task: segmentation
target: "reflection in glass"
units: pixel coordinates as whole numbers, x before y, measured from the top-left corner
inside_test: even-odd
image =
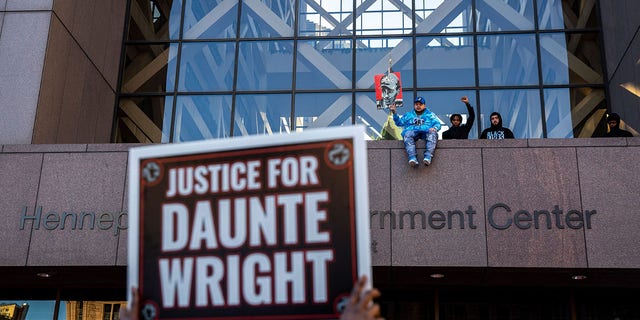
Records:
[[[397,38],[369,39],[365,38],[359,40],[366,46],[358,46],[356,49],[356,86],[360,89],[374,89],[374,75],[385,73],[389,67],[389,60],[391,60],[391,65],[392,71],[401,73],[401,82],[403,88],[409,88],[413,86],[412,43],[410,38]]]
[[[318,40],[302,41],[298,42],[297,52],[296,77],[296,89],[350,89],[352,85],[352,58],[351,42],[347,40]]]
[[[503,35],[488,35],[478,36],[478,49],[479,81],[480,85],[538,85],[538,68],[535,37],[533,34],[525,34],[519,35],[505,34]]]
[[[416,33],[420,34],[429,33],[449,33],[472,32],[471,13],[471,0],[458,0],[454,1],[436,0],[423,0],[419,1],[415,1],[415,11],[416,19],[415,23],[416,29]]]
[[[175,54],[173,59],[169,60],[170,52],[176,52],[177,44],[172,44],[169,50],[169,45],[130,45],[126,46],[126,55],[121,90],[124,93],[153,92],[159,92],[174,91],[173,85],[175,77]]]
[[[585,138],[595,136],[601,136],[605,133],[607,129],[605,121],[606,103],[604,89],[600,88],[581,87],[571,88],[545,89],[544,93],[547,128],[547,137],[552,138]]]
[[[292,85],[293,59],[293,41],[248,41],[239,43],[238,69],[237,82],[237,90],[270,90],[291,89]]]
[[[66,309],[67,317],[58,319],[65,319],[74,320],[78,319],[107,320],[115,320],[119,319],[119,310],[126,307],[126,302],[102,301],[66,301]]]
[[[365,128],[367,136],[372,140],[397,140],[401,139],[401,128],[397,127],[389,115],[388,110],[381,110],[377,109],[375,99],[376,97],[375,92],[356,93],[356,113],[355,124],[363,125]],[[402,107],[398,108],[398,112],[402,114],[413,107],[411,103],[405,103]],[[412,97],[404,96],[406,101],[412,100]]]
[[[350,93],[345,94],[341,93],[306,93],[304,94],[297,94],[295,98],[295,115],[294,119],[296,132],[300,132],[310,128],[317,128],[348,125],[352,125],[351,114],[352,116],[352,102]]]
[[[372,139],[385,138],[383,128],[388,122],[386,113],[375,109],[374,76],[391,70],[400,73],[404,100],[411,101],[414,91],[420,89],[447,127],[452,111],[466,112],[458,97],[465,93],[474,101],[477,90],[507,88],[512,90],[483,91],[483,99],[473,104],[488,115],[495,105],[506,112],[518,137],[558,137],[583,136],[597,131],[605,96],[601,87],[604,82],[596,1],[544,0],[308,0],[289,1],[255,0],[247,1],[205,0],[140,0],[131,2],[126,49],[120,92],[116,141],[141,142],[185,141],[207,137],[275,133],[325,125],[365,124]],[[176,96],[194,91],[204,97],[181,97],[177,109],[172,109],[172,93]],[[545,93],[545,118],[540,115],[540,89]],[[477,124],[470,134],[475,138],[484,124],[479,113]],[[231,123],[231,103],[237,103],[235,123]],[[556,89],[586,84],[593,88]],[[219,120],[212,115],[221,110],[227,110]],[[291,109],[291,90],[297,104]],[[537,8],[538,22],[534,20],[534,4]],[[536,32],[536,22],[544,32]],[[237,101],[229,97],[241,93]],[[184,28],[180,29],[182,15]]]
[[[562,0],[537,0],[538,12],[538,21],[540,29],[564,29],[564,21],[562,4]]]
[[[412,0],[402,0],[394,1],[378,0],[374,2],[366,1],[357,7],[357,11],[365,11],[356,18],[356,34],[360,35],[385,34],[408,34],[412,32]]]
[[[541,29],[575,29],[598,28],[598,23],[596,1],[582,1],[560,0],[537,0],[539,27]]]
[[[261,135],[264,134],[268,135],[291,132],[293,125],[291,122],[291,94],[248,94],[246,95],[236,95],[236,101],[233,136]]]
[[[230,136],[231,99],[231,95],[199,95],[195,96],[177,96],[174,124],[175,123],[173,142],[178,142],[199,140],[225,138]]]
[[[149,1],[146,5],[141,1],[130,1],[130,12],[129,31],[127,35],[127,40],[142,41],[174,40],[179,38],[179,30],[182,4],[182,0]]]
[[[183,39],[205,39],[236,38],[237,23],[236,25],[238,5],[238,1],[210,0],[187,0],[186,3]]]
[[[253,1],[243,1],[240,22],[240,37],[245,38],[261,38],[284,37],[289,37],[293,36],[293,30],[295,14],[295,7],[291,5],[285,5],[281,1],[259,0]]]
[[[521,90],[481,90],[480,95],[481,111],[479,120],[482,125],[481,130],[490,127],[490,120],[489,115],[495,111],[500,113],[503,121],[503,126],[509,128],[514,134],[516,138],[543,138],[541,108],[539,90],[533,90],[523,89]]]
[[[300,0],[300,11],[298,20],[299,36],[325,36],[348,35],[352,34],[353,24],[353,2],[348,0],[335,1],[309,0]]]
[[[469,32],[473,31],[471,22],[471,0],[458,0],[454,1],[434,0],[427,0],[425,1],[416,1],[416,19],[415,24],[417,33],[446,33]]]
[[[233,89],[233,80],[235,49],[235,43],[231,42],[222,42],[206,43],[196,42],[182,44],[181,60],[180,65],[180,76],[178,86],[178,90],[182,92],[229,91]]]
[[[541,51],[541,62],[543,82],[545,84],[569,84],[569,64],[567,56],[567,51],[564,33],[558,33],[554,34],[540,34]]]
[[[166,96],[165,99],[162,126],[162,143],[173,142],[170,140],[173,121],[173,103],[174,99],[173,96]]]
[[[554,63],[561,63],[565,61],[569,71],[569,82],[572,84],[582,84],[586,83],[593,84],[598,84],[603,82],[603,73],[600,54],[601,48],[599,40],[596,33],[573,33],[564,35],[562,34],[541,34],[540,39],[540,47],[541,55],[545,64],[552,64],[548,67],[554,67]],[[562,71],[567,69],[567,67],[561,67]],[[549,72],[543,68],[543,72]]]
[[[570,97],[571,93],[569,88],[561,88],[557,89],[544,89],[545,117],[547,128],[547,138],[573,138],[573,124],[571,111],[572,105]]]
[[[428,109],[437,115],[441,123],[441,130],[438,132],[440,140],[442,137],[442,133],[450,128],[451,124],[449,119],[452,114],[456,113],[461,115],[463,119],[462,124],[467,123],[468,115],[466,105],[460,101],[461,97],[467,96],[471,105],[476,113],[476,119],[469,134],[469,139],[474,139],[478,137],[478,127],[477,106],[475,94],[475,91],[471,90],[456,90],[454,91],[440,91],[418,92],[418,95],[424,97],[426,101],[426,105]],[[412,108],[412,104],[407,106]]]
[[[500,0],[476,0],[477,9],[476,13],[478,21],[477,24],[477,32],[500,31],[523,30],[534,30],[534,20],[533,1],[527,0],[512,0],[508,1]]]
[[[416,46],[417,50],[416,54],[417,82],[418,87],[450,87],[475,86],[473,37],[468,36],[449,37],[416,37]]]

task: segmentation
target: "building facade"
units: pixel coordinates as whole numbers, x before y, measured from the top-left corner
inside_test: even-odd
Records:
[[[0,213],[6,223],[0,225],[3,281],[0,285],[0,301],[53,300],[50,318],[58,317],[65,301],[122,301],[126,297],[126,164],[129,142],[158,143],[301,131],[308,128],[360,124],[367,127],[368,143],[370,206],[374,284],[384,292],[381,302],[386,319],[640,319],[633,298],[640,289],[640,253],[637,226],[639,176],[636,168],[639,138],[593,139],[606,131],[605,115],[617,111],[630,131],[640,126],[640,45],[637,1],[507,1],[499,0],[409,1],[118,1],[0,0],[0,145]],[[422,95],[446,127],[450,113],[463,113],[460,96],[469,96],[479,116],[468,141],[440,141],[432,167],[409,171],[401,141],[381,141],[388,113],[376,108],[373,76],[391,70],[400,72],[406,111],[415,96]],[[498,110],[519,139],[496,142],[475,139],[488,124],[488,113]]]

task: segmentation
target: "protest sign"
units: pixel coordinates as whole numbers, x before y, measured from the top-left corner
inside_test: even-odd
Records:
[[[369,235],[366,149],[363,127],[355,127],[319,129],[285,135],[259,136],[140,147],[131,149],[129,156],[129,238],[128,287],[140,288],[141,319],[325,319],[338,317],[340,308],[358,277],[366,274],[371,278]]]
[[[390,69],[387,73],[374,75],[374,84],[376,96],[376,103],[377,109],[388,109],[391,104],[395,104],[397,108],[403,106],[401,75],[400,72],[391,72]]]

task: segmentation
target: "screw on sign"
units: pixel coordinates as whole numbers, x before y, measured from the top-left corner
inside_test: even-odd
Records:
[[[329,160],[335,165],[339,166],[344,164],[347,163],[350,158],[350,151],[345,145],[341,143],[336,143],[329,152],[328,155]]]
[[[158,164],[154,162],[149,162],[143,169],[142,175],[145,180],[150,183],[155,181],[160,175],[160,168]]]

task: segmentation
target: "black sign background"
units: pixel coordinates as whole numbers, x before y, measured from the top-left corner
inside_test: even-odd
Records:
[[[145,159],[140,164],[141,171],[149,161],[160,165],[160,178],[151,184],[140,179],[140,219],[139,284],[141,295],[141,305],[152,304],[158,306],[157,319],[311,319],[338,318],[337,303],[348,294],[357,278],[357,271],[353,153],[352,140],[337,140],[332,141],[220,152],[150,159]],[[176,307],[166,310],[162,305],[158,260],[162,258],[208,256],[218,256],[224,261],[227,254],[237,254],[243,257],[252,252],[262,252],[271,258],[274,252],[306,250],[304,249],[331,249],[334,253],[334,260],[328,264],[328,304],[317,304],[312,301],[312,272],[310,264],[305,265],[306,295],[305,303],[292,305],[268,305],[256,306],[245,303],[240,289],[241,305],[237,306],[199,308],[195,306],[195,279],[192,283],[190,305],[187,309]],[[321,208],[327,211],[327,221],[320,223],[320,230],[330,232],[330,243],[304,244],[303,208],[297,207],[299,244],[294,247],[283,245],[283,234],[278,230],[278,246],[254,248],[244,247],[232,250],[225,248],[213,250],[161,253],[161,213],[163,204],[179,202],[189,207],[190,226],[196,201],[210,200],[215,204],[218,198],[229,198],[310,192],[327,191],[329,195],[327,202],[321,203]],[[260,173],[261,189],[231,194],[227,193],[196,195],[166,199],[166,191],[168,187],[168,173],[171,168],[236,162],[240,160],[244,161],[259,160],[261,164]],[[267,189],[267,160],[273,158],[297,157],[302,155],[313,156],[318,159],[318,169],[319,185],[272,189]],[[350,156],[349,161],[337,165],[329,160],[336,146],[347,148]],[[281,208],[277,209],[277,225],[282,226]],[[217,224],[216,206],[212,205],[214,218]],[[222,281],[224,294],[226,293],[224,276]]]

